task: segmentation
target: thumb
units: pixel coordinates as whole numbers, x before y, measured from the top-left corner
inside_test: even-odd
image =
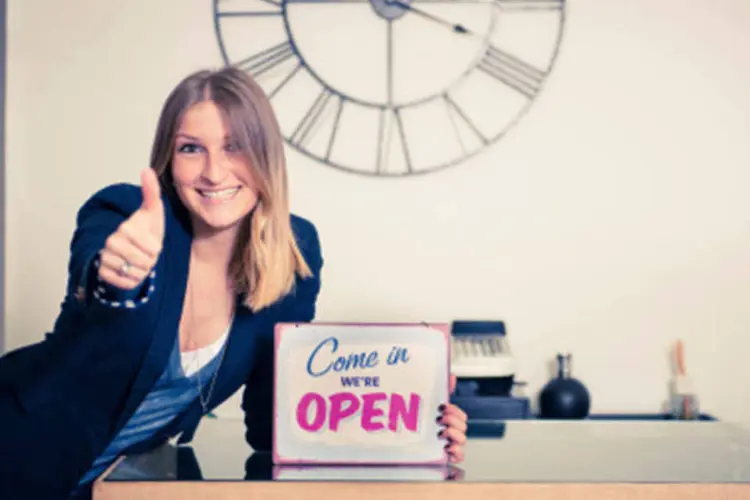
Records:
[[[162,209],[161,192],[158,178],[155,172],[152,168],[146,168],[141,174],[141,179],[143,199],[141,209],[144,211],[161,215],[160,213]]]

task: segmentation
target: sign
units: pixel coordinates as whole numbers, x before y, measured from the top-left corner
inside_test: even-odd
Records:
[[[431,465],[343,465],[339,466],[333,465],[312,466],[308,465],[273,465],[272,476],[275,481],[344,481],[348,482],[357,481],[381,481],[390,482],[397,481],[416,482],[445,481],[449,479],[448,468]]]
[[[437,436],[443,426],[437,423],[440,405],[449,402],[450,327],[446,324],[349,324],[305,323],[301,324],[277,324],[275,334],[274,432],[273,459],[276,464],[439,464],[446,463],[445,441]]]

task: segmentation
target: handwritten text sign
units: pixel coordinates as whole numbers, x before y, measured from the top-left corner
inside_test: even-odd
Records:
[[[445,463],[444,441],[437,436],[441,428],[436,420],[439,406],[449,400],[449,326],[416,324],[312,324],[277,324],[275,339],[275,390],[274,463],[347,464]]]

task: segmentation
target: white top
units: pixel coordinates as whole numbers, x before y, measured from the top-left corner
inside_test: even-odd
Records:
[[[223,334],[215,341],[211,344],[195,350],[180,352],[182,370],[186,376],[190,376],[198,371],[207,364],[218,354],[225,343],[229,334],[233,322],[233,318],[229,321],[229,325]]]

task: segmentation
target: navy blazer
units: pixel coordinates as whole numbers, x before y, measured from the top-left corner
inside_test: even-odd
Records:
[[[26,418],[13,424],[17,427],[31,421],[48,430],[43,447],[53,447],[50,437],[78,436],[77,444],[72,442],[65,460],[80,461],[73,469],[84,472],[124,425],[161,374],[167,363],[177,335],[187,281],[192,237],[191,227],[184,206],[165,196],[165,234],[163,250],[154,269],[153,286],[143,287],[143,298],[128,306],[106,304],[96,299],[96,269],[94,263],[108,236],[142,204],[141,188],[135,185],[115,184],[97,192],[80,209],[71,246],[67,292],[52,332],[41,342],[10,352],[0,359],[0,388],[13,393]],[[308,221],[292,214],[291,223],[298,245],[313,274],[311,278],[297,278],[293,291],[272,305],[254,313],[239,302],[227,343],[227,351],[219,370],[208,408],[214,408],[246,384],[242,402],[247,426],[246,439],[255,450],[270,450],[272,437],[273,329],[277,322],[308,322],[314,318],[323,262],[316,228]],[[146,443],[129,451],[134,452],[157,445],[181,432],[180,443],[189,442],[202,416],[203,409],[197,400],[167,427]],[[56,471],[48,470],[37,477],[46,479]],[[33,468],[33,457],[28,456],[28,467]],[[35,439],[30,431],[28,439]]]

